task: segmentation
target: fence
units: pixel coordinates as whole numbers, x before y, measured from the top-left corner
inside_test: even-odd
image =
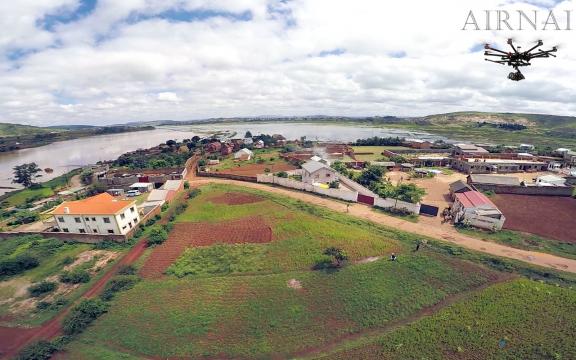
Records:
[[[70,241],[93,244],[101,242],[105,240],[112,240],[117,242],[121,242],[125,241],[128,235],[110,235],[88,234],[80,234],[57,232],[0,232],[0,239],[7,239],[15,237],[25,236],[30,235],[39,235],[45,238],[52,238],[59,239],[65,241]]]
[[[386,209],[397,209],[409,212],[415,214],[419,214],[421,205],[418,203],[415,204],[402,201],[396,199],[388,198],[382,198],[378,197],[375,199],[374,206]]]
[[[257,182],[257,177],[251,176],[247,176],[228,174],[212,172],[208,172],[198,171],[197,176],[205,177],[209,177],[222,178],[226,179],[242,181],[251,182]]]
[[[293,180],[287,178],[283,178],[272,175],[261,174],[257,176],[257,182],[261,183],[265,183],[276,184],[284,187],[311,192],[347,201],[356,202],[357,200],[358,192],[354,191],[345,191],[337,189],[327,189],[301,182]]]
[[[569,186],[560,187],[548,186],[524,186],[502,185],[487,184],[471,183],[476,189],[486,191],[492,191],[497,194],[507,194],[530,195],[553,196],[571,197],[575,188]]]

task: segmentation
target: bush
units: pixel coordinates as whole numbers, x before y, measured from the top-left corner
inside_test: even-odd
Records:
[[[85,330],[93,321],[103,314],[107,312],[108,304],[99,299],[91,299],[87,300],[83,300],[80,304],[73,308],[68,316],[63,320],[62,327],[64,334],[69,335],[73,335],[78,334]]]
[[[200,196],[201,190],[196,188],[191,190],[188,193],[188,197],[191,199],[197,197],[199,194]]]
[[[166,231],[162,228],[157,226],[150,230],[149,236],[147,240],[148,246],[151,246],[161,244],[167,239],[168,235]]]
[[[120,275],[132,275],[136,274],[136,268],[132,265],[123,265],[119,268],[118,273]]]
[[[288,173],[284,171],[280,171],[282,172],[279,172],[275,174],[277,177],[284,178],[288,178]]]
[[[54,282],[47,281],[43,281],[41,282],[33,285],[28,288],[28,291],[31,297],[38,297],[53,291],[57,288],[57,284]]]
[[[101,299],[108,301],[114,297],[115,293],[127,290],[133,287],[140,280],[137,276],[131,275],[125,275],[119,276],[114,277],[111,281],[107,283],[105,289],[101,295]]]
[[[152,226],[156,221],[156,219],[152,218],[151,218],[147,220],[145,224],[145,226]]]
[[[190,185],[188,181],[185,181],[184,184],[184,189],[189,189],[190,187]]]
[[[161,207],[161,212],[165,212],[169,207],[170,206],[166,203],[164,203]]]
[[[50,359],[53,354],[58,351],[58,347],[51,342],[43,340],[41,340],[26,347],[17,355],[15,359],[20,360],[41,360]]]
[[[43,310],[49,308],[52,304],[49,302],[45,301],[41,301],[37,303],[36,308],[39,310]]]
[[[73,284],[86,283],[90,281],[90,274],[85,270],[81,270],[77,269],[79,270],[67,271],[63,272],[60,276],[60,281],[63,283],[69,283]]]
[[[39,262],[37,258],[29,255],[21,255],[11,259],[7,259],[0,262],[0,276],[8,275],[15,275],[38,266]]]
[[[73,263],[74,263],[75,259],[74,257],[69,256],[65,257],[61,262],[61,265],[69,265]]]
[[[165,233],[169,233],[173,228],[173,223],[169,222],[169,223],[162,225],[162,228],[167,232]]]

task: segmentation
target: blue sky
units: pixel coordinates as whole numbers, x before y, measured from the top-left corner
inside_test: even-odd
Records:
[[[460,31],[468,13],[472,9],[480,14],[484,9],[538,11],[542,20],[551,8],[560,16],[567,9],[576,9],[575,1],[535,0],[528,2],[497,0],[444,0],[440,2],[409,0],[393,3],[374,0],[210,0],[20,0],[0,3],[0,24],[5,31],[0,39],[0,121],[41,125],[57,123],[95,123],[163,119],[180,120],[235,116],[328,114],[333,115],[422,115],[453,111],[478,110],[575,114],[576,55],[573,45],[574,31],[554,32]],[[505,80],[510,69],[486,63],[481,52],[486,41],[504,48],[508,36],[528,45],[541,37],[547,45],[561,45],[558,59],[539,61],[526,71],[527,79],[519,84]]]

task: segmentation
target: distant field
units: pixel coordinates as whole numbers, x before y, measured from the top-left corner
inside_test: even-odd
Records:
[[[576,343],[573,338],[576,331],[576,291],[569,289],[561,288],[523,279],[501,284],[495,285],[468,299],[444,309],[429,317],[379,337],[375,336],[344,344],[336,352],[316,357],[324,359],[419,359],[425,353],[427,359],[572,359],[576,353]]]
[[[62,131],[57,129],[36,127],[34,126],[16,124],[0,123],[0,137],[17,136],[27,135],[42,134],[53,132],[57,132]]]
[[[392,151],[397,150],[408,150],[408,147],[396,146],[352,146],[355,153],[355,156],[358,161],[375,161],[384,157],[385,156],[381,154],[384,150],[388,150]],[[362,153],[372,153],[370,154],[360,154]]]
[[[211,170],[223,173],[248,176],[255,176],[259,174],[265,173],[265,169],[269,169],[272,172],[286,171],[295,169],[296,168],[280,157],[280,151],[277,149],[253,149],[254,156],[251,160],[243,161],[235,161],[233,154],[220,161],[218,165],[209,166]]]

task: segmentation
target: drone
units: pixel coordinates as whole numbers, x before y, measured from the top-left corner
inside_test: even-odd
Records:
[[[485,45],[485,51],[484,55],[494,57],[501,58],[498,60],[486,59],[484,60],[504,65],[512,66],[515,71],[511,72],[508,76],[509,79],[513,81],[520,81],[525,79],[519,68],[522,67],[531,65],[530,60],[537,58],[542,58],[557,57],[553,53],[559,49],[555,46],[550,50],[543,50],[539,48],[543,45],[543,41],[539,39],[533,47],[526,51],[520,52],[521,46],[515,46],[512,39],[508,39],[508,43],[514,52],[507,52],[491,47],[489,43]]]

